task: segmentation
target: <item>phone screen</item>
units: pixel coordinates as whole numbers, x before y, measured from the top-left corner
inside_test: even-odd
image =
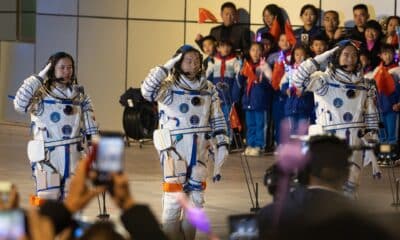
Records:
[[[257,220],[254,214],[244,214],[240,215],[233,215],[229,216],[229,223],[230,235],[229,239],[232,240],[243,240],[258,239],[259,233]]]
[[[115,172],[119,172],[123,169],[122,162],[123,155],[124,149],[124,142],[122,137],[116,136],[101,136],[100,140],[97,147],[96,168],[100,172],[108,172],[106,173]]]
[[[1,211],[0,214],[0,239],[18,239],[24,236],[25,234],[25,217],[23,211],[19,210],[12,210],[8,211]]]

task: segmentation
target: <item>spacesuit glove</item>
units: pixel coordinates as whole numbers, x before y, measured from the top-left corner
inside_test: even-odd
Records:
[[[170,70],[172,69],[177,62],[181,59],[182,55],[182,53],[178,54],[177,56],[175,56],[166,62],[163,66],[165,69]]]
[[[335,51],[340,47],[338,46],[337,46],[333,48],[332,49],[325,52],[321,54],[314,57],[315,62],[316,62],[320,65],[326,63],[330,56],[332,56]]]
[[[228,150],[226,146],[225,145],[221,145],[223,146],[218,147],[216,157],[215,155],[214,171],[213,178],[213,182],[220,181],[221,177],[220,170],[221,172],[221,168],[228,155]]]
[[[43,83],[44,78],[45,80],[46,75],[49,70],[51,66],[51,63],[48,63],[38,74],[38,76],[42,79],[40,79]]]

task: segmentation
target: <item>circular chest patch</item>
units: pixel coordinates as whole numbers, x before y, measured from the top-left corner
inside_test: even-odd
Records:
[[[336,108],[340,108],[343,104],[343,100],[340,98],[335,98],[333,102],[333,103]]]
[[[69,125],[64,125],[62,128],[62,133],[65,135],[70,136],[72,132],[72,127]]]
[[[187,113],[189,109],[189,105],[185,103],[181,103],[183,104],[180,104],[179,109],[181,113]]]
[[[201,103],[201,99],[198,97],[196,96],[191,99],[191,104],[194,106],[199,106]]]
[[[198,125],[200,120],[199,116],[195,115],[192,115],[190,118],[190,123],[193,125]]]
[[[343,116],[343,120],[346,122],[349,122],[353,120],[353,116],[350,112],[346,112]]]
[[[59,122],[61,118],[61,117],[60,113],[56,112],[52,112],[50,115],[50,120],[55,123]]]

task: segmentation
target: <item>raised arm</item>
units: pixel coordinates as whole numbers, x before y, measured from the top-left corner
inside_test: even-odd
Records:
[[[177,54],[179,55],[175,56],[162,66],[158,66],[150,70],[150,72],[144,80],[141,85],[141,92],[144,98],[149,101],[153,102],[154,101],[164,101],[167,96],[166,92],[161,91],[161,87],[164,81],[168,76],[169,72],[180,59],[182,56],[182,54]]]
[[[44,81],[46,75],[51,66],[51,63],[48,63],[37,75],[33,75],[24,80],[23,84],[21,86],[17,91],[14,101],[13,100],[15,110],[22,113],[25,113],[32,110],[32,105],[33,99],[37,90],[41,87]]]

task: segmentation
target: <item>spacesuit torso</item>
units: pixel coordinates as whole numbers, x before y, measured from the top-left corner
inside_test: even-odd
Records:
[[[30,112],[31,116],[31,129],[34,141],[43,141],[43,148],[28,149],[28,152],[44,151],[44,159],[37,161],[31,162],[34,177],[35,177],[38,196],[45,199],[57,199],[64,196],[68,179],[73,172],[76,164],[80,157],[83,149],[82,143],[84,135],[93,135],[98,133],[97,123],[94,121],[93,110],[90,98],[83,91],[83,87],[78,85],[64,86],[65,87],[52,85],[48,90],[34,75],[25,80],[23,84],[19,89],[14,100],[14,105],[16,110],[23,113]]]
[[[314,96],[316,117],[316,123],[322,127],[324,131],[330,132],[347,141],[349,145],[359,147],[362,143],[366,141],[366,130],[372,130],[377,131],[379,123],[379,116],[376,104],[376,88],[372,81],[364,78],[359,74],[349,73],[339,69],[334,70],[329,68],[323,72],[319,71],[313,61],[309,59],[302,63],[295,73],[293,78],[296,88],[313,92]],[[362,167],[368,163],[372,162],[373,175],[380,174],[375,157],[371,151],[367,151],[363,159],[363,151],[354,151],[351,159],[352,165],[350,169],[350,174],[349,179],[345,186],[350,192],[354,192],[359,183],[359,177]],[[367,134],[373,138],[377,138],[370,133]]]

